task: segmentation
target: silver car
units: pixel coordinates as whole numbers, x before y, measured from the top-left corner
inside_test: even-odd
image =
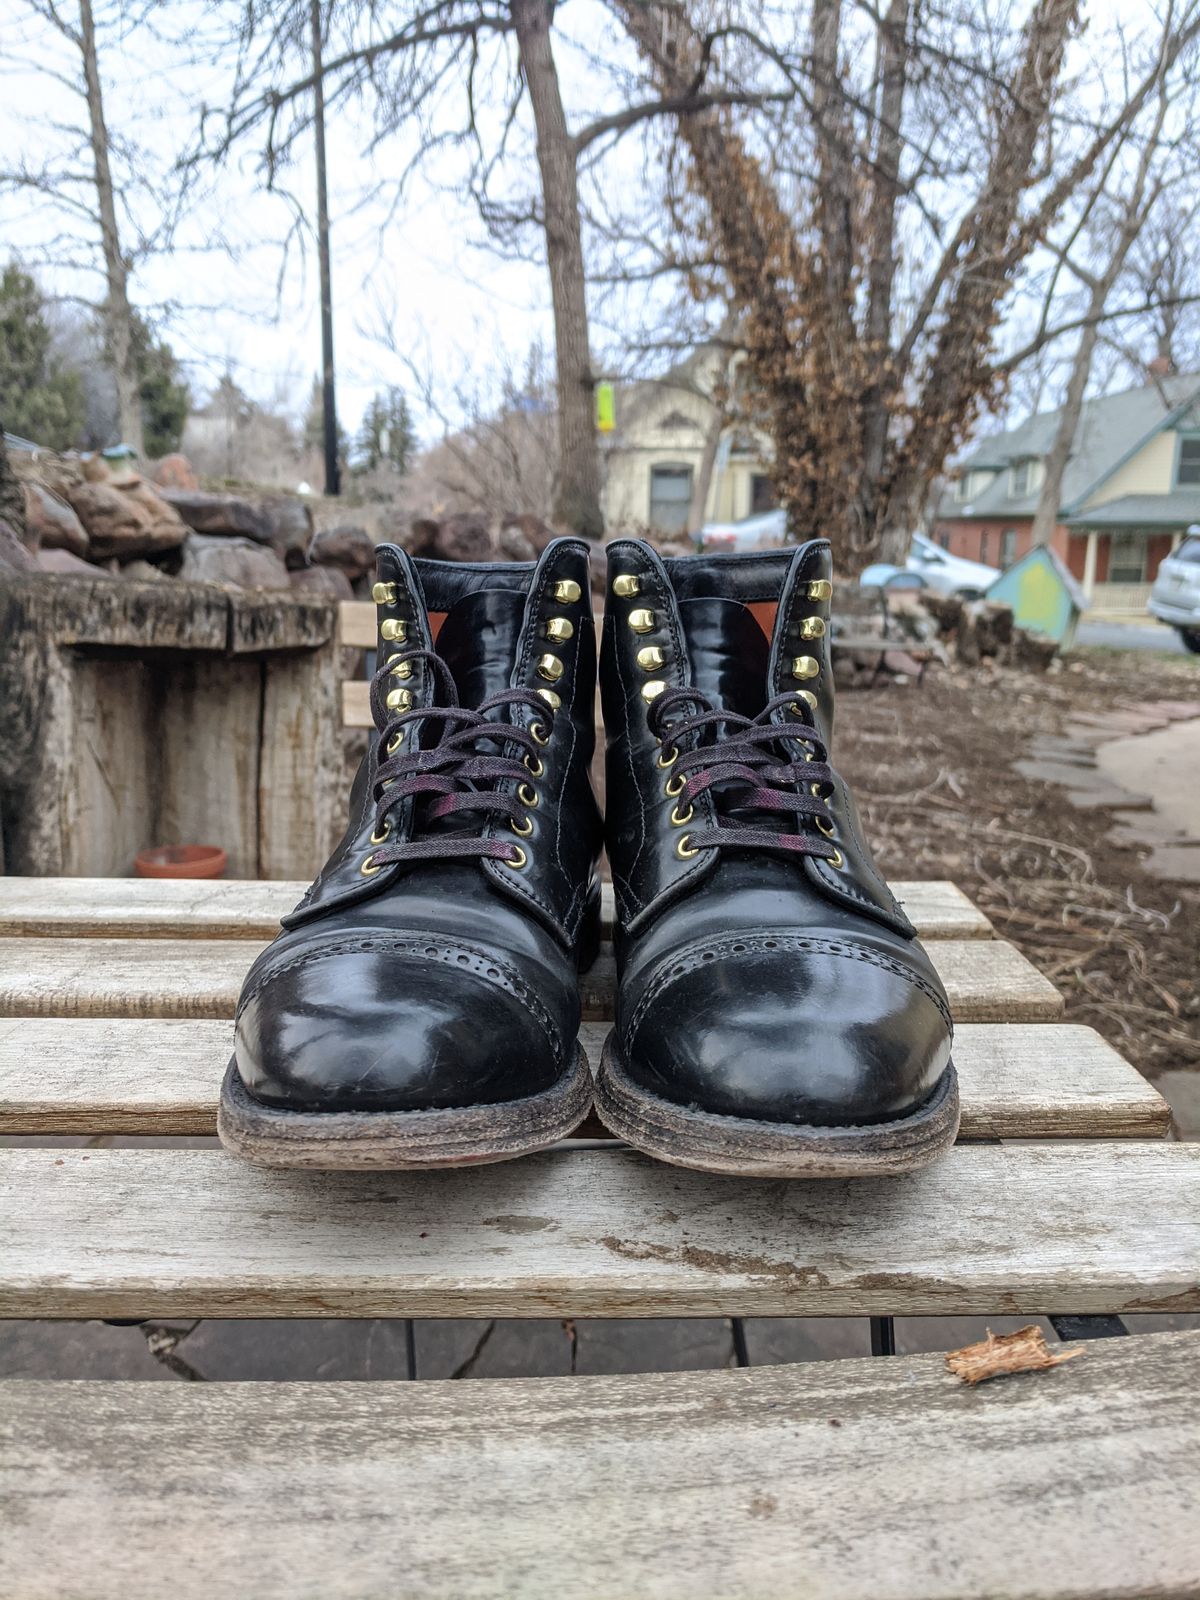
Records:
[[[1154,617],[1176,628],[1186,648],[1200,654],[1200,532],[1190,532],[1181,544],[1167,557],[1162,560],[1148,602],[1148,610]]]

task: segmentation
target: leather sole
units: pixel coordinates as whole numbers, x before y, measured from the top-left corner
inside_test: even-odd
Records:
[[[933,1162],[953,1145],[958,1132],[960,1111],[957,1075],[951,1062],[928,1100],[911,1115],[886,1122],[847,1126],[800,1125],[741,1118],[697,1110],[652,1094],[636,1082],[625,1069],[612,1032],[606,1041],[596,1079],[596,1110],[609,1130],[642,1152],[675,1165],[713,1173],[764,1178],[842,1178],[888,1176],[913,1172]]]
[[[265,1167],[318,1170],[418,1170],[494,1163],[532,1153],[570,1135],[592,1109],[592,1086],[587,1058],[578,1044],[570,1067],[549,1090],[522,1099],[490,1105],[422,1111],[305,1112],[269,1106],[250,1096],[232,1060],[223,1081],[218,1113],[218,1132],[223,1146],[239,1157]]]

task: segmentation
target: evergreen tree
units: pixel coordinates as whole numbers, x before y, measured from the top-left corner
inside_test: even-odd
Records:
[[[0,279],[0,422],[5,430],[51,449],[64,450],[78,444],[86,420],[81,374],[64,366],[51,353],[52,334],[45,317],[45,301],[32,277],[10,262]]]
[[[160,457],[178,449],[191,402],[190,390],[171,347],[155,337],[145,320],[134,314],[134,361],[138,377],[143,421],[145,451],[149,457]]]
[[[407,400],[402,390],[394,386],[375,395],[365,411],[358,438],[355,470],[366,472],[385,466],[401,477],[408,469],[416,444],[415,430]]]

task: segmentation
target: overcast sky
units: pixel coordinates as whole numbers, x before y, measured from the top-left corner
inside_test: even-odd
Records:
[[[333,108],[329,128],[335,330],[341,421],[353,430],[371,393],[387,383],[412,384],[398,351],[432,374],[446,399],[462,383],[486,385],[505,362],[519,369],[535,340],[553,350],[545,267],[499,259],[483,245],[483,229],[473,204],[454,195],[464,167],[456,152],[427,163],[411,181],[395,213],[388,199],[414,152],[414,133],[404,130],[370,148],[372,128],[368,111],[349,104]],[[167,315],[166,332],[201,394],[227,369],[252,397],[301,411],[320,358],[315,258],[310,244],[280,250],[296,216],[288,200],[262,193],[256,170],[258,145],[250,140],[216,176],[178,230],[176,253],[139,262],[131,291],[136,305]],[[172,0],[126,37],[107,36],[101,60],[110,132],[148,151],[160,178],[197,132],[200,103],[223,103],[228,68],[210,41],[214,8],[195,0]],[[17,154],[30,164],[71,150],[67,128],[81,125],[82,102],[44,69],[77,78],[78,60],[22,0],[0,0],[0,166]],[[76,264],[94,252],[95,229],[33,197],[0,196],[0,259],[16,255],[57,295],[99,298],[98,282]],[[557,41],[565,98],[575,125],[620,102],[588,56],[608,49],[613,26],[598,0],[572,0],[560,9],[563,37]],[[311,208],[315,184],[308,141],[285,178],[297,201]],[[1145,0],[1092,0],[1093,28],[1139,14]],[[632,147],[615,158],[609,182],[637,184]],[[617,343],[600,314],[593,329],[599,358],[616,357]],[[162,36],[182,37],[191,22],[197,29],[196,59],[188,60]],[[134,201],[142,225],[152,227],[156,203],[144,196]],[[421,419],[427,437],[440,430],[427,415]],[[229,242],[235,254],[210,247],[217,238]],[[43,266],[47,257],[74,264]]]

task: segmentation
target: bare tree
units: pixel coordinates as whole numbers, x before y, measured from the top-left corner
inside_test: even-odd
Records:
[[[736,0],[700,8],[698,0],[610,0],[664,99],[769,82],[789,95],[786,112],[757,119],[720,109],[680,117],[677,144],[688,174],[682,194],[704,202],[693,253],[713,259],[715,271],[692,275],[696,293],[731,295],[759,409],[773,439],[775,482],[797,536],[819,528],[835,537],[839,562],[851,571],[874,559],[902,559],[933,482],[982,407],[999,395],[1015,357],[995,355],[995,333],[1017,277],[1081,189],[1127,136],[1161,81],[1157,59],[1100,116],[1059,119],[1064,54],[1078,24],[1079,0],[1036,0],[1021,31],[965,29],[954,10],[893,0],[878,12],[836,0],[811,0],[806,33],[781,40]],[[1173,60],[1195,37],[1200,23],[1191,4],[1176,18],[1168,46]],[[1063,333],[1051,320],[1022,354],[1026,358]]]
[[[103,292],[93,304],[102,319],[108,358],[114,375],[120,429],[125,441],[140,451],[144,442],[136,353],[136,327],[130,301],[130,280],[135,260],[165,246],[182,207],[183,191],[178,182],[154,194],[147,208],[154,216],[149,229],[133,220],[129,190],[140,186],[146,199],[149,163],[129,139],[122,139],[122,172],[114,172],[114,145],[106,115],[102,67],[102,27],[116,48],[140,21],[115,4],[97,8],[91,0],[79,0],[74,8],[54,0],[21,0],[29,15],[61,40],[69,66],[60,72],[51,49],[40,39],[27,58],[14,53],[13,68],[43,75],[50,89],[65,88],[78,99],[79,120],[68,127],[49,119],[45,128],[31,125],[28,155],[16,150],[0,166],[0,187],[22,191],[63,222],[46,250],[49,262],[76,270],[95,267],[103,282]],[[88,259],[88,234],[94,239],[95,257]]]
[[[1106,164],[1099,183],[1061,254],[1065,263],[1088,290],[1086,310],[1052,444],[1045,458],[1043,479],[1032,527],[1033,543],[1049,544],[1058,519],[1064,477],[1078,428],[1094,355],[1102,334],[1104,316],[1131,250],[1164,191],[1164,177],[1155,171],[1172,97],[1169,73],[1172,19],[1169,13],[1161,58],[1162,68],[1154,115],[1147,129],[1139,130],[1141,149],[1127,185],[1122,189],[1116,179],[1117,151]],[[1090,269],[1072,259],[1072,252],[1087,220],[1092,220],[1091,235],[1098,266]]]

